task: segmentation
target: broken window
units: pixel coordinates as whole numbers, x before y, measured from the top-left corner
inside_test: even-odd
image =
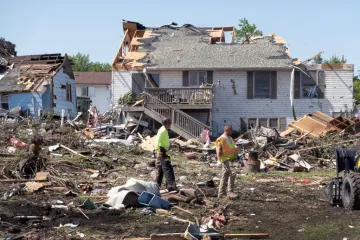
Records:
[[[71,86],[72,88],[71,84],[66,84],[66,100],[72,102],[72,95]]]
[[[295,76],[294,74],[295,79],[294,86],[294,98],[298,99],[303,98],[317,98],[318,96],[318,87],[317,82],[316,71],[310,71],[305,74],[304,72],[300,71],[295,71]]]
[[[6,95],[2,94],[4,95],[0,95],[1,104],[1,108],[5,110],[9,110],[9,98],[7,94]]]
[[[249,129],[257,127],[257,119],[255,118],[250,118],[249,117],[248,122]]]
[[[276,118],[271,118],[269,121],[269,127],[272,128],[278,128],[278,119]]]
[[[156,86],[154,87],[159,87],[160,85],[160,74],[148,74],[149,79],[148,80],[151,81],[152,84]],[[148,81],[145,81],[145,87],[148,88],[152,87],[149,83]]]

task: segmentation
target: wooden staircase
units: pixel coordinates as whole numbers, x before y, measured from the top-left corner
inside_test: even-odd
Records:
[[[144,113],[155,120],[161,123],[163,119],[167,117],[172,119],[172,123],[171,130],[178,134],[182,137],[186,139],[190,139],[195,138],[200,136],[205,127],[210,128],[210,127],[180,110],[162,101],[156,97],[148,93],[144,92],[145,99],[144,104]]]

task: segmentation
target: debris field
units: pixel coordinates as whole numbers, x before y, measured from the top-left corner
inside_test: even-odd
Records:
[[[281,133],[271,128],[256,128],[235,137],[240,150],[237,168],[236,191],[239,196],[235,199],[217,199],[217,190],[221,169],[217,163],[214,142],[205,147],[202,137],[185,141],[178,137],[172,138],[170,150],[179,192],[169,192],[158,188],[154,182],[155,160],[153,154],[154,133],[145,128],[139,128],[139,120],[133,118],[115,130],[111,122],[117,118],[116,113],[96,118],[100,127],[94,128],[75,119],[54,119],[30,120],[12,116],[3,119],[0,125],[1,158],[0,165],[0,235],[5,239],[226,239],[234,238],[283,239],[355,239],[360,234],[359,215],[356,211],[350,211],[329,204],[324,195],[325,186],[335,175],[334,147],[350,148],[358,145],[358,119],[333,118],[319,112],[306,115],[290,124],[287,130]],[[248,155],[256,151],[258,158],[256,163],[248,162]]]

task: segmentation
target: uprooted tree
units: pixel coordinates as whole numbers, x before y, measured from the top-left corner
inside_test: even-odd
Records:
[[[263,35],[262,31],[258,30],[256,25],[254,24],[250,24],[248,20],[245,18],[239,20],[239,25],[238,23],[239,28],[237,29],[235,29],[236,37],[236,41],[239,42],[240,42],[246,39],[250,36],[261,36]]]
[[[89,54],[84,54],[78,53],[75,55],[71,55],[70,58],[72,62],[73,66],[72,67],[74,72],[110,72],[111,70],[111,66],[109,63],[91,62],[90,59]]]

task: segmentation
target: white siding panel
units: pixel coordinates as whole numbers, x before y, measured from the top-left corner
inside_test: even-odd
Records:
[[[175,88],[182,87],[182,71],[161,71],[160,74],[160,88]]]
[[[115,107],[118,103],[118,101],[120,97],[130,91],[132,91],[132,80],[130,71],[113,71],[112,74],[112,87],[111,85],[112,91],[112,97],[113,95],[112,103]]]
[[[235,130],[240,130],[240,118],[286,118],[287,124],[293,121],[293,116],[290,104],[290,83],[291,71],[282,71],[277,73],[277,99],[247,99],[247,72],[243,71],[220,70],[214,72],[213,80],[214,98],[212,114],[213,127],[221,131],[224,124],[232,124]],[[325,99],[295,99],[294,104],[297,118],[309,113],[317,111],[321,111],[331,116],[333,112],[348,111],[352,111],[353,107],[353,71],[325,71]],[[165,88],[178,87],[182,87],[182,71],[160,71],[160,87]],[[234,94],[233,87],[231,80],[234,80],[237,95]],[[192,115],[203,120],[204,116],[200,116]]]
[[[81,96],[81,93],[82,87],[90,87],[94,88],[94,92],[92,96],[90,96],[91,102],[92,100],[92,105],[97,107],[98,111],[102,114],[103,114],[110,109],[111,100],[111,92],[110,85],[103,85],[83,84],[76,84],[77,96]]]
[[[64,110],[67,112],[70,112],[70,116],[74,118],[77,114],[76,97],[76,90],[75,83],[74,79],[71,79],[68,75],[63,72],[63,68],[54,76],[53,81],[54,98],[56,95],[56,99],[54,99],[54,102],[56,106],[54,108],[54,114],[60,116],[61,116],[61,111]],[[60,87],[63,85],[67,85],[65,84],[71,84],[71,86],[72,102],[66,100],[66,89]]]
[[[293,121],[293,117],[290,105],[289,94],[290,96],[290,80],[291,72],[278,72],[277,99],[247,99],[247,75],[245,71],[214,71],[214,92],[213,121],[219,130],[226,123],[231,123],[236,130],[240,129],[240,118],[278,118],[285,117],[287,120],[287,124]],[[325,93],[325,99],[295,99],[294,104],[297,118],[304,115],[319,110],[331,116],[333,112],[348,111],[352,111],[353,107],[353,99],[352,87],[353,71],[325,71],[325,82],[326,86]],[[235,86],[237,95],[234,94],[231,81],[232,78],[235,82]],[[217,83],[220,79],[220,84]]]

